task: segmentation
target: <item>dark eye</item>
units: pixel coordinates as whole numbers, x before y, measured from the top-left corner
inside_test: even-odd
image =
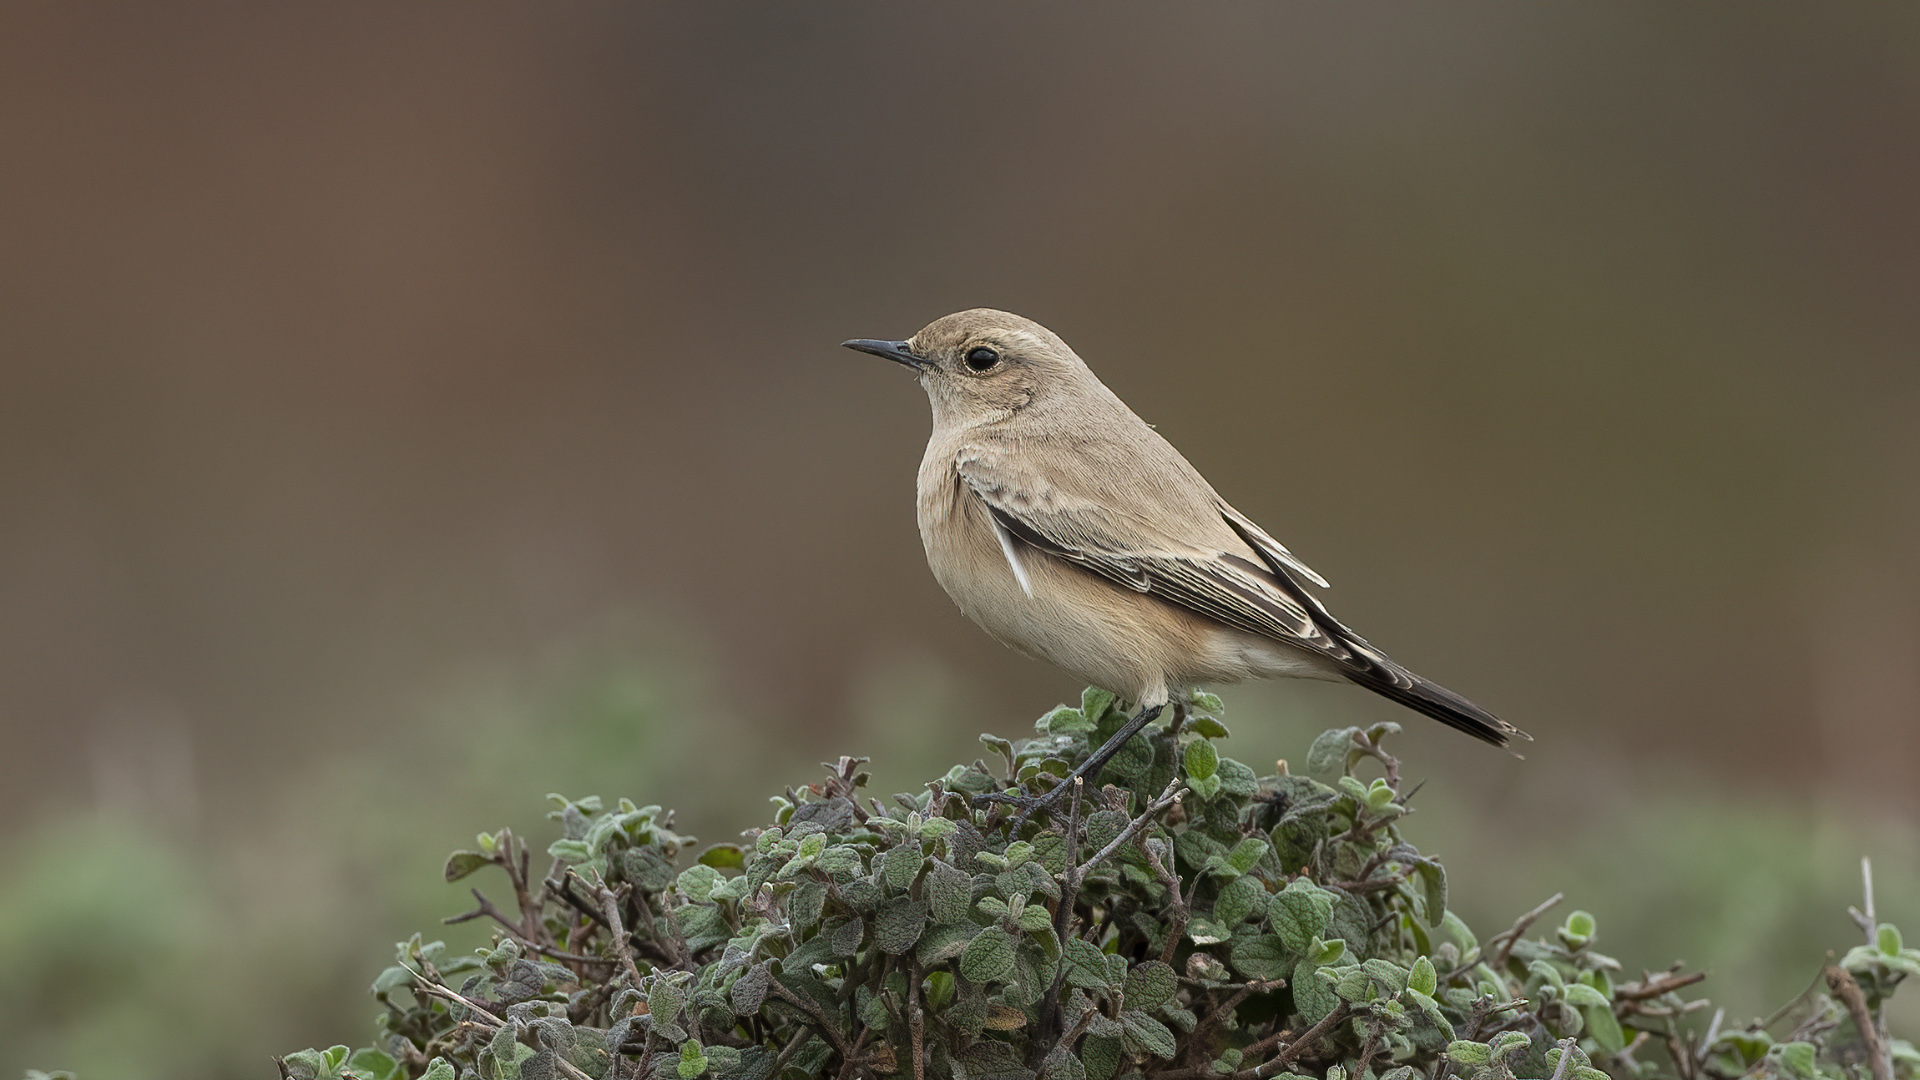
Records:
[[[996,350],[985,346],[980,346],[972,349],[965,355],[965,362],[970,369],[976,372],[984,372],[989,370],[999,363],[1001,357]]]

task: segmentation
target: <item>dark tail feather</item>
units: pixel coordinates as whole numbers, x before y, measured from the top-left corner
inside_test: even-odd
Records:
[[[1497,747],[1507,748],[1513,736],[1531,741],[1531,736],[1460,696],[1403,668],[1369,648],[1367,659],[1373,662],[1362,667],[1349,667],[1346,672],[1348,678],[1360,685],[1421,713]]]

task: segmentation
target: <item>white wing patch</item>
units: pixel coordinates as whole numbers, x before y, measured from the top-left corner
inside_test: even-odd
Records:
[[[1021,588],[1027,597],[1031,599],[1034,594],[1029,576],[1020,556],[1015,540],[994,514],[988,513],[988,517],[1005,558]]]

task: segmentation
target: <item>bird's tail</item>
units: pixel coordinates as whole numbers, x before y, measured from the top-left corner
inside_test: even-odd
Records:
[[[1514,737],[1531,741],[1530,735],[1453,692],[1407,670],[1372,648],[1366,648],[1364,654],[1368,663],[1347,668],[1345,673],[1350,680],[1401,704],[1497,747],[1507,748]]]

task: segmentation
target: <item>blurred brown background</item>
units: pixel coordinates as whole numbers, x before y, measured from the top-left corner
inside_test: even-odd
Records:
[[[261,1075],[262,1053],[363,1038],[385,942],[460,904],[433,881],[435,857],[495,815],[536,821],[541,791],[678,796],[693,829],[716,838],[757,816],[763,791],[840,752],[893,753],[901,786],[1078,690],[961,620],[926,572],[913,523],[911,477],[928,427],[919,390],[879,362],[837,348],[849,336],[895,337],[962,306],[1004,307],[1055,328],[1232,499],[1333,581],[1342,617],[1416,668],[1528,727],[1540,741],[1520,767],[1361,692],[1330,686],[1229,693],[1250,761],[1330,722],[1403,719],[1407,753],[1432,765],[1448,852],[1502,870],[1485,821],[1555,826],[1554,799],[1591,795],[1591,871],[1623,848],[1650,797],[1682,789],[1844,865],[1877,843],[1910,857],[1920,767],[1920,14],[1911,9],[1301,5],[14,5],[0,13],[0,1070],[89,1064],[100,1075]],[[173,896],[181,923],[150,930],[183,979],[220,956],[283,957],[268,973],[228,963],[220,1021],[143,1019],[139,1004],[101,1013],[119,980],[146,976],[75,959],[125,905],[87,908],[76,866],[102,864],[93,896]],[[392,840],[401,782],[431,775],[433,825]],[[613,724],[532,764],[516,754],[588,716]],[[487,719],[497,757],[449,761],[445,741]],[[1539,898],[1487,888],[1481,904],[1510,918]],[[170,1051],[114,1057],[145,1022]]]

